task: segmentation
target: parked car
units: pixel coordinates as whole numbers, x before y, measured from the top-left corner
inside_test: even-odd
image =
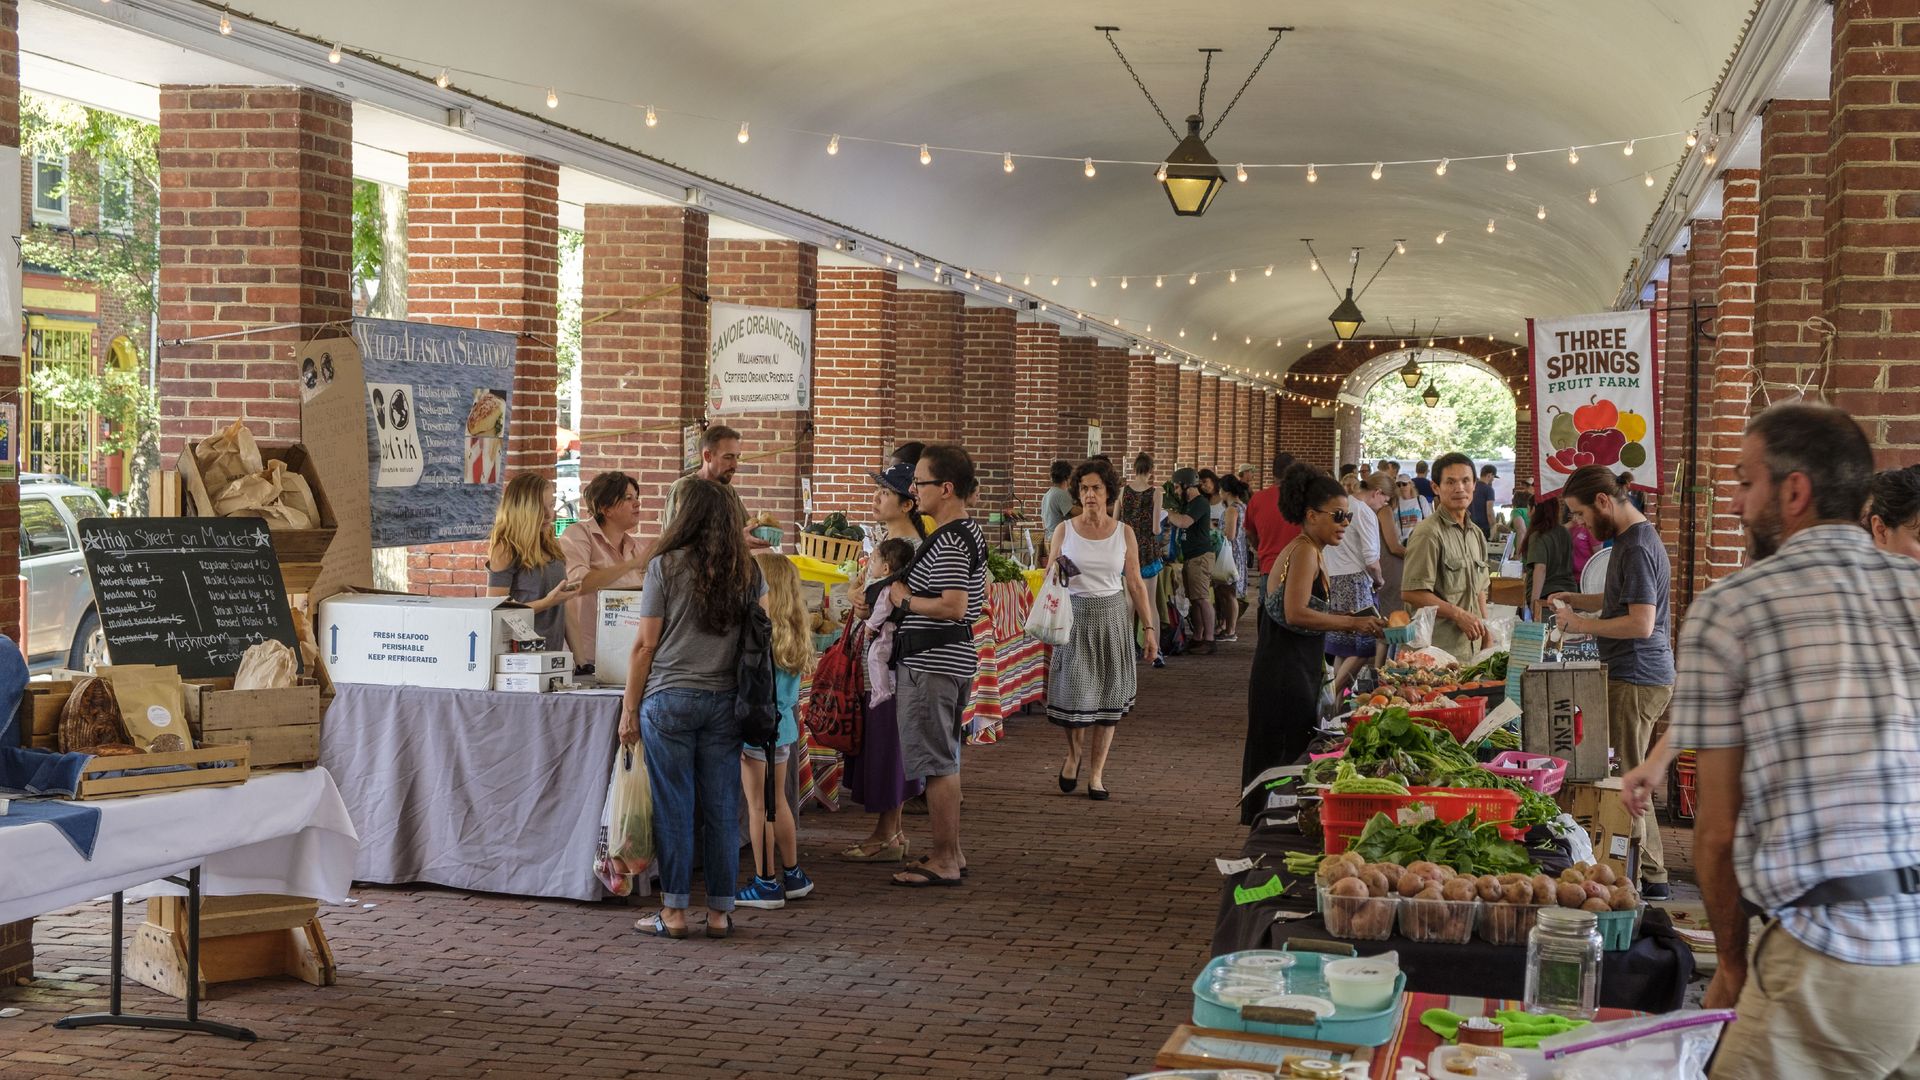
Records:
[[[107,516],[107,508],[93,489],[65,483],[38,481],[30,474],[24,476],[20,494],[20,575],[22,579],[22,622],[25,628],[23,650],[31,670],[61,667],[85,671],[105,661],[105,642],[78,537],[77,522],[84,518]]]
[[[581,492],[580,477],[580,458],[571,454],[558,459],[556,463],[555,498],[555,512],[557,517],[577,518]]]

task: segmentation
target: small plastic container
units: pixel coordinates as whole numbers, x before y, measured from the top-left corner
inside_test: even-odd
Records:
[[[1397,961],[1376,955],[1327,961],[1323,968],[1329,991],[1329,996],[1337,1008],[1364,1012],[1386,1008],[1392,1004],[1400,972]]]
[[[753,535],[777,547],[783,540],[783,530],[776,526],[758,526],[753,529]]]
[[[1428,943],[1466,944],[1472,937],[1482,905],[1478,900],[1453,901],[1403,898],[1398,907],[1398,924],[1400,935],[1415,942]]]
[[[1591,1021],[1597,1013],[1603,949],[1595,912],[1558,907],[1542,910],[1529,937],[1523,1005],[1528,1013],[1557,1015]]]
[[[1524,751],[1504,751],[1494,756],[1484,767],[1496,775],[1521,781],[1538,793],[1550,795],[1562,790],[1569,762],[1556,757]],[[1533,765],[1538,761],[1548,762],[1545,766]]]
[[[1478,933],[1482,940],[1498,946],[1525,946],[1541,910],[1551,905],[1487,903],[1479,918]]]
[[[1615,952],[1630,950],[1637,935],[1638,926],[1647,905],[1643,902],[1632,910],[1596,913],[1604,951]]]
[[[1320,909],[1330,935],[1343,940],[1379,941],[1389,939],[1394,931],[1397,909],[1401,901],[1395,897],[1351,897],[1335,896],[1322,887],[1318,890]]]

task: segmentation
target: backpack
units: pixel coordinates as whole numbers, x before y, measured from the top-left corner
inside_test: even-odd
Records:
[[[956,529],[967,549],[970,576],[979,576],[987,571],[988,552],[972,533],[955,522],[941,527],[923,541],[907,565],[892,575],[868,585],[867,596],[869,607],[873,604],[880,590],[897,581],[905,581],[924,556],[931,551],[934,539],[945,529]],[[898,667],[901,659],[945,644],[970,643],[973,639],[973,626],[964,619],[932,630],[908,631],[903,628],[896,632],[890,666]],[[903,608],[896,608],[893,619],[903,623],[906,614]]]
[[[772,622],[766,611],[755,599],[745,605],[740,628],[734,712],[742,742],[765,749],[771,762],[777,740],[779,723],[772,644]]]
[[[820,655],[814,671],[804,721],[814,745],[854,756],[862,752],[866,708],[866,671],[861,627],[849,613],[839,639]]]

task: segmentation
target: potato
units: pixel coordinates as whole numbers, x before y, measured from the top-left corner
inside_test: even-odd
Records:
[[[1476,898],[1477,893],[1475,879],[1459,876],[1446,881],[1440,889],[1445,900],[1458,902],[1471,901]]]
[[[1557,901],[1560,906],[1570,908],[1579,908],[1588,897],[1584,889],[1580,886],[1569,883],[1562,883],[1558,886]]]
[[[1414,899],[1425,901],[1436,901],[1445,899],[1444,893],[1441,886],[1430,882],[1415,895]]]
[[[1589,879],[1610,887],[1619,884],[1618,876],[1612,867],[1604,864],[1596,866],[1589,875]]]
[[[1353,919],[1353,932],[1355,936],[1368,939],[1378,939],[1390,934],[1396,908],[1390,900],[1369,900],[1360,902],[1360,909]]]
[[[1503,887],[1502,901],[1508,904],[1522,905],[1531,903],[1532,897],[1531,885],[1523,881],[1508,884]]]
[[[1487,902],[1494,902],[1500,900],[1503,894],[1503,886],[1499,879],[1491,875],[1483,875],[1476,880],[1476,891],[1480,899]]]
[[[1397,885],[1397,890],[1402,896],[1409,897],[1416,896],[1427,884],[1427,878],[1410,868],[1401,875]]]
[[[1384,897],[1393,891],[1393,887],[1389,882],[1387,875],[1377,868],[1367,867],[1360,872],[1358,879],[1365,884],[1369,896],[1376,897]]]
[[[1606,900],[1598,898],[1588,898],[1581,906],[1580,910],[1592,911],[1598,913],[1608,912],[1613,909]]]
[[[1583,886],[1586,879],[1585,874],[1577,867],[1571,867],[1561,872],[1559,876],[1559,881]]]
[[[1334,897],[1341,897],[1364,898],[1368,896],[1367,886],[1356,877],[1346,877],[1334,883],[1329,890],[1329,894]]]
[[[1330,886],[1342,880],[1355,877],[1356,873],[1352,864],[1342,859],[1325,859],[1319,866],[1316,877],[1319,882]]]
[[[1628,911],[1633,910],[1639,905],[1639,898],[1635,890],[1630,885],[1617,885],[1612,888],[1608,898],[1610,907],[1615,911]]]
[[[1457,871],[1448,866],[1441,865],[1436,868],[1439,880],[1443,883],[1450,881],[1459,876]]]
[[[1598,899],[1607,899],[1610,893],[1609,887],[1596,881],[1589,881],[1583,886],[1588,897]]]
[[[1499,875],[1498,879],[1503,886],[1509,884],[1516,882],[1524,882],[1529,880],[1529,876],[1517,873],[1507,873]]]
[[[1557,886],[1553,879],[1544,874],[1535,874],[1530,882],[1533,891],[1534,903],[1545,905],[1555,903],[1557,898]]]
[[[1434,863],[1422,860],[1413,862],[1406,867],[1407,871],[1425,876],[1430,876],[1437,872],[1438,868]]]

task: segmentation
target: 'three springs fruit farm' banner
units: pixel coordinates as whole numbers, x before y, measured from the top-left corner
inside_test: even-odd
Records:
[[[1563,487],[1566,476],[1582,465],[1602,465],[1615,472],[1632,472],[1635,490],[1659,491],[1658,410],[1659,369],[1652,310],[1632,310],[1529,321],[1538,498],[1554,495]]]

